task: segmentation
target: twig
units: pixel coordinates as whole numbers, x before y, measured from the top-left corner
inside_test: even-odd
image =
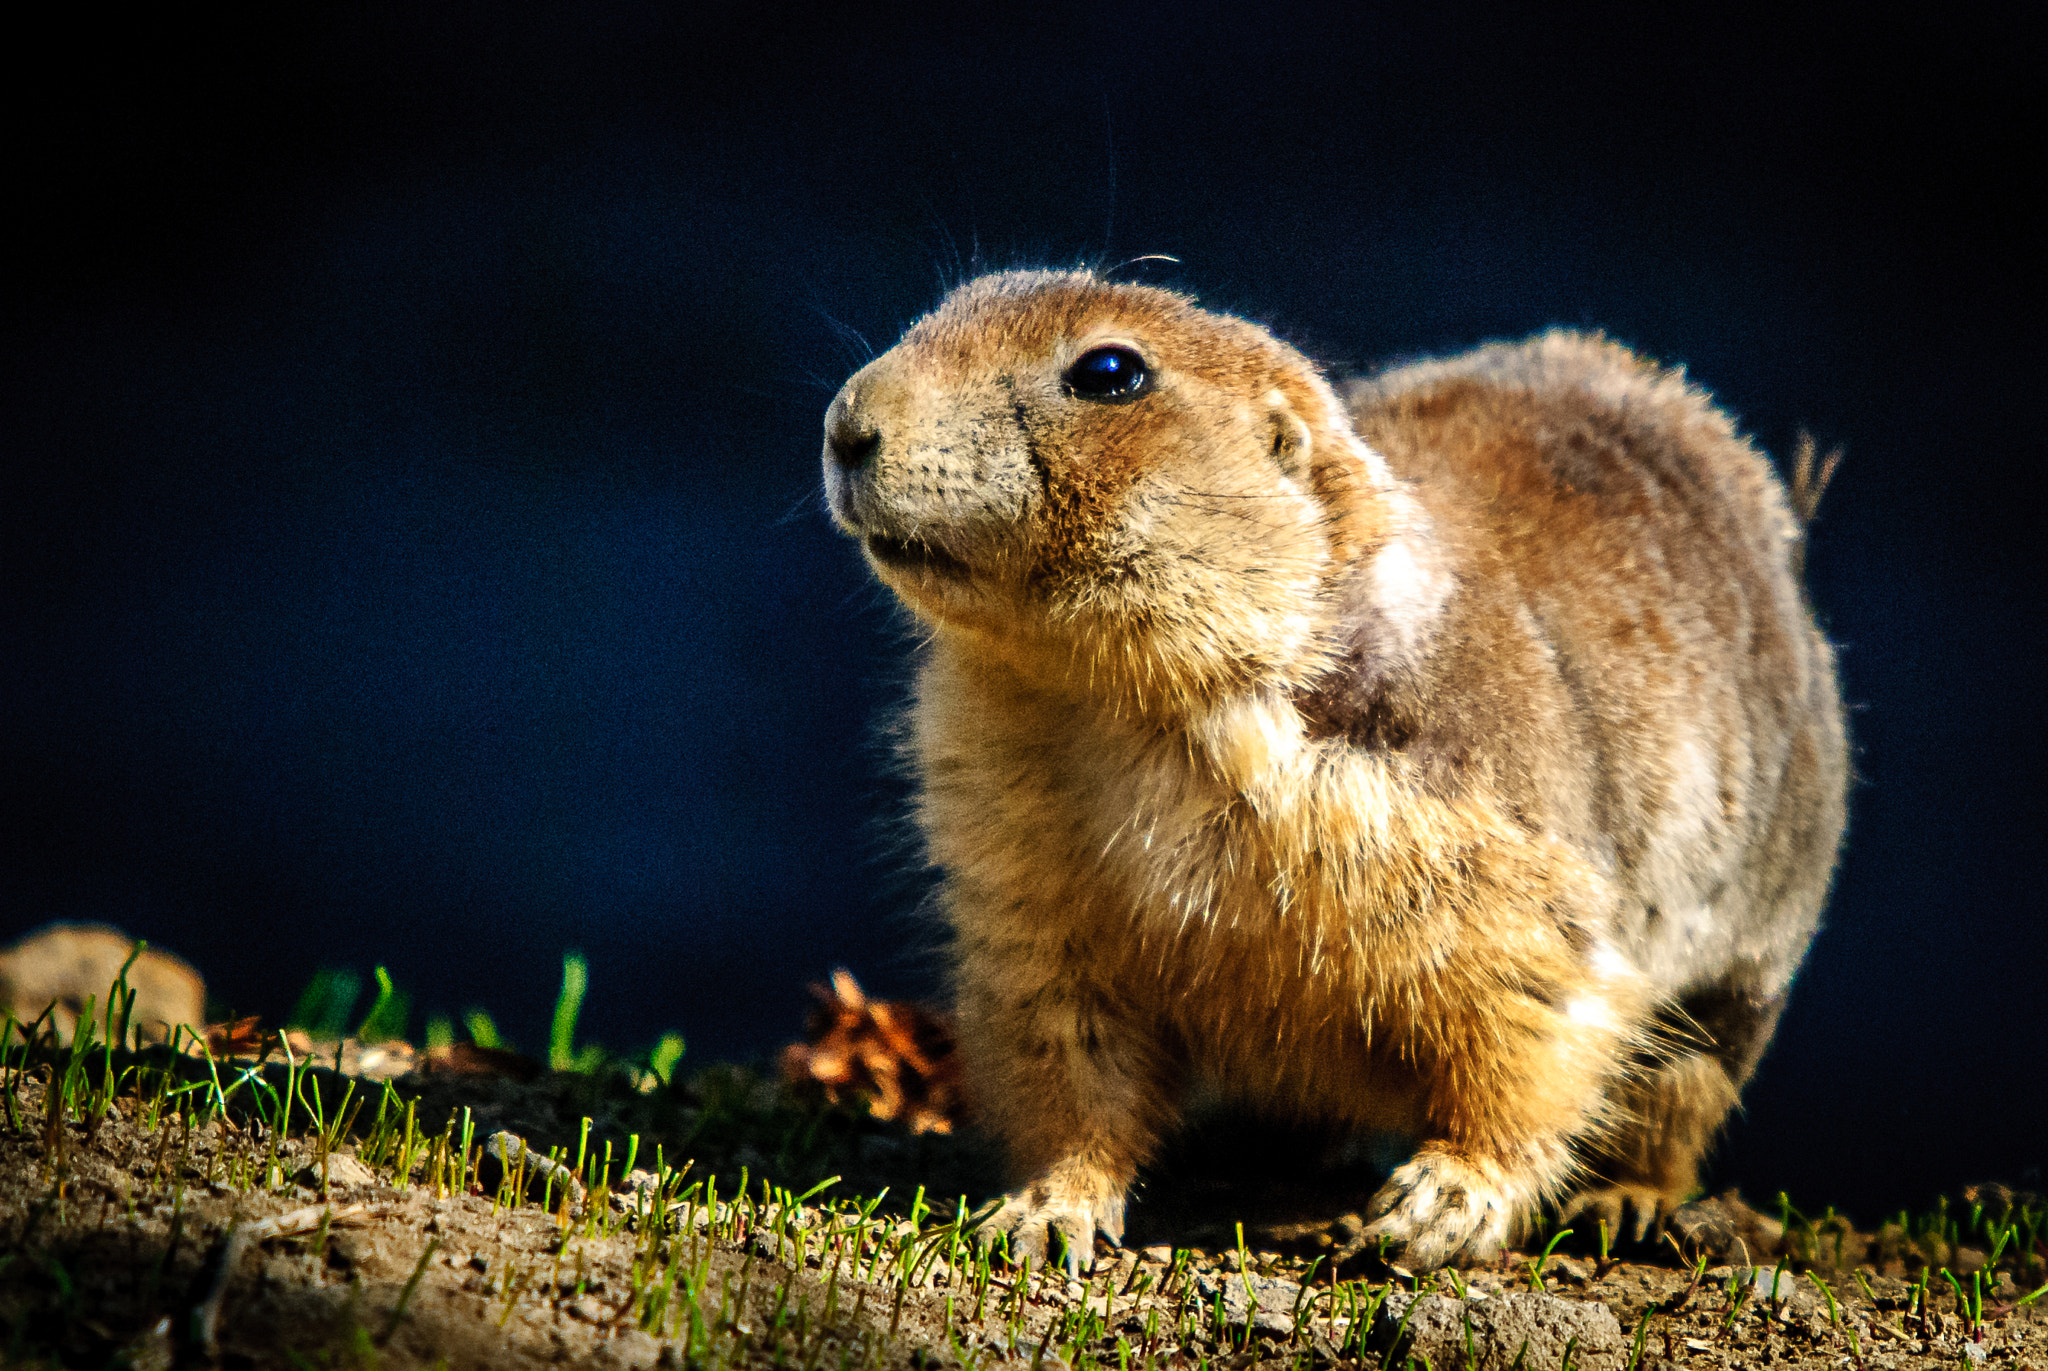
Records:
[[[236,1224],[220,1240],[212,1255],[215,1265],[211,1285],[205,1297],[194,1307],[191,1317],[191,1328],[194,1340],[202,1347],[209,1358],[217,1358],[219,1354],[217,1337],[220,1309],[230,1280],[250,1242],[248,1226]]]

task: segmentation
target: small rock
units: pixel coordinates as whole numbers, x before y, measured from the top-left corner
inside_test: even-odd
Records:
[[[1402,1365],[1411,1357],[1427,1357],[1433,1367],[1466,1367],[1469,1359],[1476,1371],[1510,1371],[1519,1358],[1524,1368],[1558,1367],[1570,1345],[1573,1365],[1587,1371],[1621,1371],[1627,1360],[1630,1345],[1614,1315],[1604,1303],[1570,1300],[1527,1292],[1504,1293],[1482,1302],[1457,1300],[1439,1295],[1395,1292],[1382,1303],[1371,1332],[1372,1345],[1383,1353],[1387,1365]]]
[[[802,1237],[793,1234],[784,1238],[771,1228],[761,1227],[753,1230],[749,1238],[749,1246],[758,1255],[779,1262],[797,1262],[803,1257]]]
[[[1212,1307],[1220,1290],[1222,1296],[1224,1318],[1233,1325],[1242,1326],[1249,1320],[1253,1331],[1279,1336],[1290,1336],[1295,1330],[1294,1311],[1302,1293],[1302,1287],[1291,1281],[1238,1272],[1221,1276],[1199,1275],[1194,1284],[1205,1305]]]
[[[614,1338],[599,1345],[592,1358],[593,1365],[600,1367],[641,1368],[655,1365],[662,1352],[662,1343],[642,1329],[632,1328],[623,1331]]]
[[[508,1172],[515,1173],[524,1165],[527,1197],[536,1200],[546,1197],[550,1205],[560,1204],[566,1186],[570,1210],[581,1211],[585,1201],[585,1191],[573,1168],[555,1161],[528,1146],[524,1140],[507,1130],[491,1134],[484,1146],[484,1158],[478,1169],[478,1179],[487,1192],[497,1187]]]
[[[546,1071],[540,1062],[505,1049],[483,1047],[473,1042],[456,1042],[438,1047],[431,1047],[415,1058],[414,1063],[424,1074],[443,1074],[508,1078],[520,1082],[529,1082],[537,1079]]]
[[[630,1214],[655,1205],[662,1197],[661,1177],[640,1168],[636,1168],[609,1187],[608,1202],[613,1209]],[[677,1198],[671,1193],[668,1197],[668,1212],[675,1213],[685,1207],[685,1202]],[[797,1226],[804,1226],[800,1211]]]
[[[1752,1299],[1774,1313],[1781,1322],[1789,1322],[1796,1307],[1811,1303],[1811,1297],[1800,1289],[1796,1274],[1789,1266],[1773,1266],[1758,1269],[1751,1278]]]
[[[329,1156],[326,1169],[327,1182],[330,1188],[338,1186],[360,1186],[376,1184],[379,1179],[368,1166],[352,1156],[336,1153]],[[298,1183],[317,1190],[321,1182],[321,1167],[316,1161],[299,1171],[295,1177]]]
[[[375,1079],[394,1079],[413,1070],[417,1053],[411,1045],[401,1040],[393,1039],[367,1045],[353,1040],[343,1040],[340,1068],[344,1074],[358,1075]]]
[[[1167,1264],[1171,1262],[1173,1255],[1173,1250],[1171,1246],[1162,1244],[1144,1248],[1140,1254],[1141,1258],[1146,1262],[1157,1264]]]
[[[1667,1227],[1683,1250],[1694,1254],[1705,1253],[1747,1266],[1780,1249],[1783,1241],[1782,1225],[1743,1202],[1737,1193],[1730,1191],[1719,1196],[1685,1204],[1669,1217]]]
[[[1592,1279],[1591,1270],[1586,1264],[1566,1255],[1553,1255],[1545,1266],[1545,1274],[1553,1274],[1577,1284],[1587,1284]]]
[[[610,1321],[612,1314],[612,1310],[596,1298],[586,1294],[562,1305],[563,1310],[572,1316],[589,1323],[600,1324]]]
[[[130,1030],[152,1044],[163,1042],[182,1024],[186,1037],[199,1036],[205,1022],[203,980],[188,963],[153,948],[135,956],[136,942],[118,930],[102,925],[53,924],[0,952],[0,1010],[12,1011],[18,1023],[27,1025],[49,1007],[51,1024],[60,1042],[70,1042],[89,1001],[103,1038],[107,1030],[105,1014],[112,985],[127,964],[127,986],[137,996],[128,1022]]]

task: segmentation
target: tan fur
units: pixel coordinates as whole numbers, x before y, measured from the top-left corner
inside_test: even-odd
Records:
[[[955,934],[961,1040],[977,1109],[1008,1147],[1022,1183],[995,1219],[1028,1252],[1059,1230],[1078,1257],[1095,1230],[1121,1235],[1125,1190],[1200,1079],[1266,1111],[1410,1134],[1418,1148],[1372,1202],[1373,1226],[1418,1266],[1487,1256],[1546,1200],[1667,1207],[1693,1185],[1698,1158],[1755,1062],[1819,915],[1842,826],[1847,763],[1832,663],[1790,565],[1803,532],[1771,467],[1697,388],[1602,339],[1558,332],[1356,382],[1342,400],[1310,362],[1260,328],[1165,292],[1071,274],[1017,273],[970,282],[847,383],[827,415],[827,497],[880,576],[930,628],[909,722],[922,822]],[[1128,403],[1089,399],[1062,381],[1075,358],[1108,343],[1142,355],[1152,384]]]

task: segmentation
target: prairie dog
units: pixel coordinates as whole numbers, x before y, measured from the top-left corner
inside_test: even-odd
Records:
[[[1545,1202],[1648,1223],[1688,1196],[1702,1154],[1756,1064],[1816,925],[1844,826],[1848,763],[1834,663],[1795,571],[1804,531],[1773,468],[1700,389],[1604,338],[1562,331],[1393,370],[1338,391],[1306,357],[1257,326],[1165,291],[1070,273],[1014,272],[968,282],[846,383],[826,413],[823,465],[831,514],[927,630],[908,721],[919,818],[953,929],[961,1043],[975,1109],[1006,1146],[1020,1183],[991,1221],[1028,1255],[1059,1231],[1076,1265],[1098,1232],[1120,1241],[1127,1188],[1201,1080],[1260,1110],[1410,1136],[1416,1149],[1371,1200],[1368,1229],[1413,1269],[1488,1258]]]

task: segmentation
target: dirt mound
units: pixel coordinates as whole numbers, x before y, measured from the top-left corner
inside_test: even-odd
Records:
[[[1202,1366],[1391,1366],[1426,1356],[1431,1366],[1615,1367],[1792,1362],[1884,1368],[1966,1364],[2048,1368],[2048,1300],[2020,1301],[2047,1273],[2038,1225],[1991,1255],[1950,1243],[1948,1271],[1893,1265],[1833,1270],[1819,1248],[1775,1265],[1676,1265],[1520,1254],[1489,1268],[1416,1280],[1368,1270],[1333,1283],[1317,1242],[1341,1242],[1342,1222],[1271,1251],[1259,1240],[1099,1252],[1088,1280],[1009,1270],[980,1251],[956,1196],[991,1194],[987,1160],[971,1138],[917,1137],[851,1114],[793,1103],[770,1081],[727,1067],[655,1095],[581,1078],[414,1077],[356,1092],[330,1073],[43,1048],[14,1045],[0,1065],[0,1322],[9,1366],[460,1367],[699,1365],[828,1368],[1005,1364],[1179,1371]],[[807,1198],[777,1184],[810,1185],[825,1164],[841,1167],[842,1182]],[[1878,1235],[1856,1235],[1857,1252],[1884,1257]]]

